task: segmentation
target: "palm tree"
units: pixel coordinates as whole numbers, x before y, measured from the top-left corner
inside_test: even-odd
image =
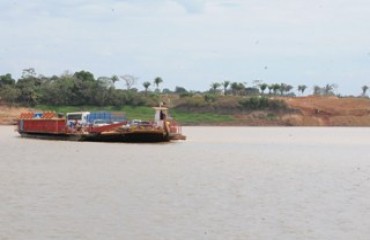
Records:
[[[281,82],[280,87],[278,90],[280,91],[281,95],[285,95],[283,94],[288,93],[293,89],[293,86],[283,83],[282,84]]]
[[[215,82],[211,84],[211,88],[214,94],[216,94],[217,90],[221,85],[220,83]]]
[[[334,92],[333,92],[336,87],[337,89],[337,85],[335,84],[326,84],[326,86],[324,88],[325,95],[334,95]]]
[[[284,90],[288,95],[289,93],[293,88],[293,86],[288,84],[289,85],[285,85]]]
[[[268,90],[269,90],[269,94],[271,94],[271,93],[274,88],[274,84],[271,84],[267,86]]]
[[[115,82],[119,81],[119,77],[117,75],[113,75],[111,78],[111,82],[112,80],[114,86]]]
[[[230,81],[225,81],[222,83],[224,94],[225,95],[226,95],[228,86],[230,85]]]
[[[317,85],[316,84],[313,88],[313,94],[316,95],[322,95],[323,89]]]
[[[143,83],[143,85],[145,89],[145,95],[147,95],[147,93],[148,89],[151,84],[151,83],[147,81]]]
[[[279,90],[281,95],[284,95],[284,91],[285,93],[287,89],[287,84],[283,83],[281,83],[280,86]]]
[[[157,76],[154,80],[154,84],[156,85],[156,89],[159,89],[159,84],[160,84],[163,82],[162,78],[158,77]]]
[[[268,84],[264,83],[260,84],[259,83],[259,87],[262,93],[263,95],[264,93],[264,92],[268,86]]]
[[[237,95],[238,85],[238,83],[236,82],[232,82],[234,83],[231,83],[230,87],[232,91],[233,96],[234,95]]]
[[[302,96],[304,92],[307,87],[306,85],[299,85],[298,88],[298,92],[299,90],[302,94]]]
[[[366,93],[369,88],[367,85],[363,85],[365,86],[362,86],[362,96],[366,96]]]
[[[281,85],[279,84],[273,84],[272,87],[272,89],[275,95],[276,95],[279,90],[281,89]]]
[[[243,83],[233,82],[230,86],[234,95],[238,95],[237,96],[242,94],[245,89],[245,85]]]

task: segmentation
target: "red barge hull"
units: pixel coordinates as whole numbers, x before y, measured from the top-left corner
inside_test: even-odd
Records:
[[[78,130],[74,129],[72,130],[66,126],[66,120],[59,118],[57,119],[22,119],[18,120],[18,131],[22,137],[42,139],[57,140],[80,141],[109,142],[167,142],[173,140],[186,140],[183,135],[176,133],[171,133],[167,134],[163,131],[159,129],[140,127],[136,128],[121,129],[125,122],[98,127],[86,127]]]
[[[30,133],[47,134],[65,134],[67,133],[66,124],[66,120],[64,119],[20,119],[18,122],[18,132],[23,133],[27,133],[32,134]]]

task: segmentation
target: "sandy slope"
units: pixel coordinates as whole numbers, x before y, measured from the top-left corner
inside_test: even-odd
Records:
[[[0,125],[4,125],[15,124],[18,117],[22,112],[27,112],[31,110],[27,108],[11,107],[0,105]]]
[[[367,98],[348,98],[326,97],[315,97],[309,96],[311,97],[284,98],[289,107],[298,110],[298,114],[292,114],[281,116],[289,125],[308,126],[370,126],[370,100]]]

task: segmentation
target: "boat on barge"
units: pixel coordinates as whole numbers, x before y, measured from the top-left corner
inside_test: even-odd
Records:
[[[125,117],[121,114],[106,112],[81,112],[67,113],[65,117],[58,115],[53,112],[34,113],[30,112],[21,114],[17,122],[17,130],[22,137],[27,137],[45,139],[52,139],[76,141],[118,142],[165,142],[177,140],[185,140],[186,136],[183,135],[181,126],[168,116],[168,108],[164,107],[154,107],[155,112],[154,121],[149,122],[138,120],[127,121]]]

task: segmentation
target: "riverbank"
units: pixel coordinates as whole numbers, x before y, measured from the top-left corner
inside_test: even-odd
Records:
[[[0,105],[0,125],[12,125],[16,124],[16,120],[22,112],[26,112],[31,111],[33,110],[31,108],[19,107],[12,107],[8,106]]]
[[[287,106],[287,110],[275,112],[271,111],[257,111],[241,112],[235,111],[229,114],[184,112],[173,110],[172,112],[176,120],[183,125],[194,126],[370,126],[370,102],[369,98],[352,98],[324,97],[310,96],[308,97],[290,97],[274,98],[284,101]],[[32,111],[32,109],[21,107],[11,107],[2,105],[0,108],[0,125],[8,125],[15,124],[18,117],[22,112]],[[128,114],[128,118],[132,117],[144,119],[151,119],[153,113],[150,108],[140,107],[124,107],[121,110]],[[79,111],[78,108],[70,108],[70,111]],[[41,108],[50,110],[46,105]],[[100,109],[93,108],[95,111]],[[53,109],[58,111],[61,109]]]
[[[331,97],[315,97],[312,96],[308,97],[286,98],[284,100],[290,109],[295,109],[298,113],[283,115],[282,117],[289,125],[296,126],[370,126],[370,102],[369,98],[359,98],[349,97],[345,98]]]

